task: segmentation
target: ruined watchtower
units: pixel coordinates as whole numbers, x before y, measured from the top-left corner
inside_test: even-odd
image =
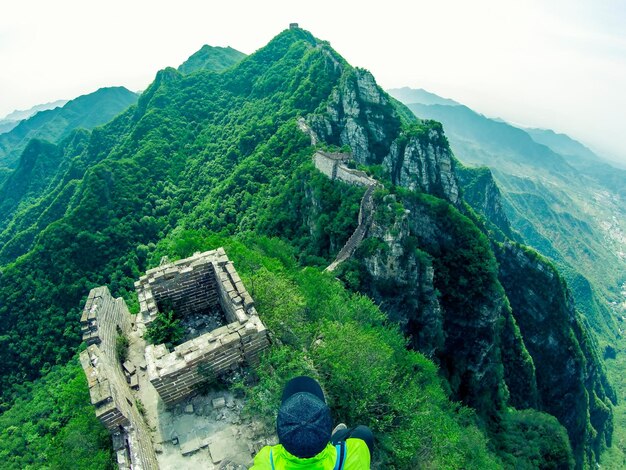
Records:
[[[147,327],[154,319],[163,305],[170,305],[176,314],[187,326],[187,341],[169,351],[164,344],[147,346],[145,352],[149,380],[156,389],[163,401],[169,405],[182,400],[195,392],[201,383],[245,362],[256,363],[260,352],[269,345],[267,331],[258,316],[252,299],[222,248],[214,251],[196,254],[189,258],[163,265],[148,271],[135,285],[140,303],[140,312],[137,319],[138,330]]]
[[[163,435],[147,426],[140,396],[155,396],[155,408],[165,410],[196,394],[204,384],[237,368],[245,363],[256,363],[261,352],[269,346],[269,334],[259,318],[252,299],[223,249],[219,248],[171,263],[166,261],[156,268],[150,270],[135,283],[141,311],[135,316],[131,315],[123,299],[112,297],[107,287],[91,289],[81,319],[83,339],[89,347],[80,354],[80,360],[88,380],[91,400],[96,409],[96,415],[112,434],[120,469],[148,469],[159,468],[155,445],[162,447]],[[146,344],[143,337],[152,322],[166,310],[172,310],[184,327],[185,333],[179,345],[169,347],[164,344]],[[119,356],[120,338],[130,341],[134,355],[122,363]],[[194,448],[181,446],[182,455],[207,446],[211,436],[203,436]]]

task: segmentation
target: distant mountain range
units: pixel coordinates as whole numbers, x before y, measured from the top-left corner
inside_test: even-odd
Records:
[[[16,110],[10,113],[0,120],[0,134],[7,132],[11,130],[18,125],[20,121],[24,120],[29,118],[38,112],[56,108],[64,105],[69,100],[58,100],[56,101],[37,105],[25,110]]]
[[[433,119],[442,123],[455,155],[463,163],[471,166],[484,165],[490,168],[503,193],[506,213],[514,229],[518,231],[526,242],[553,260],[566,275],[570,287],[575,291],[579,306],[596,329],[613,336],[617,330],[615,323],[616,313],[612,307],[619,299],[620,287],[626,279],[626,223],[626,171],[614,167],[581,143],[566,135],[543,129],[523,129],[515,127],[501,120],[488,118],[455,101],[445,99],[426,91],[403,88],[388,91],[391,95],[404,103],[420,118]]]
[[[107,122],[129,106],[137,101],[138,95],[123,87],[111,87],[100,89],[92,93],[80,96],[66,103],[62,106],[38,112],[27,119],[22,120],[11,130],[0,135],[0,167],[7,169],[16,168],[20,155],[30,140],[34,138],[43,139],[55,143],[68,136],[71,131],[77,128],[92,129]]]

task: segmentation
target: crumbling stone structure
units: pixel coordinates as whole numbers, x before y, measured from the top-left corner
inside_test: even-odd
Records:
[[[88,344],[88,348],[80,353],[80,361],[87,377],[91,401],[96,409],[96,415],[113,436],[119,469],[157,469],[157,461],[148,429],[137,409],[136,402],[116,354],[116,338],[120,335],[129,335],[131,330],[131,316],[123,299],[113,299],[107,287],[99,287],[91,290],[84,308],[81,320],[84,341]]]
[[[138,410],[133,390],[140,386],[136,373],[137,369],[146,370],[148,382],[143,378],[142,386],[153,386],[164,403],[171,406],[197,393],[201,385],[245,363],[257,363],[261,352],[270,345],[268,332],[258,317],[253,301],[223,249],[219,248],[172,263],[167,262],[156,268],[150,270],[135,283],[140,305],[140,313],[135,317],[131,316],[123,299],[114,299],[106,286],[91,290],[81,318],[83,339],[89,346],[79,356],[88,381],[92,404],[96,407],[96,415],[112,434],[118,457],[118,466],[122,469],[152,469],[158,466],[150,432]],[[145,346],[144,360],[137,364],[127,361],[121,364],[116,352],[117,336],[142,336],[163,307],[172,308],[178,318],[195,318],[186,341],[169,351],[165,344]],[[194,328],[204,317],[217,317],[222,323],[208,332],[200,333]]]
[[[224,250],[220,248],[150,270],[136,284],[140,305],[139,321],[147,325],[155,318],[160,304],[169,303],[179,317],[194,311],[214,310],[219,307],[224,313],[224,325],[175,347],[170,353],[164,345],[151,345],[146,348],[146,359],[149,380],[167,405],[176,403],[195,393],[202,384],[244,363],[256,363],[261,351],[269,346],[268,333],[258,316],[252,299]]]

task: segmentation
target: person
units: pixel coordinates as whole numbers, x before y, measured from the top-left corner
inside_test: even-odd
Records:
[[[317,381],[308,376],[300,376],[290,380],[284,388],[281,405],[277,417],[276,428],[279,441],[278,445],[263,447],[254,458],[254,464],[251,470],[360,470],[369,469],[373,448],[373,433],[364,425],[349,430],[343,422],[332,431],[332,418],[321,387]]]

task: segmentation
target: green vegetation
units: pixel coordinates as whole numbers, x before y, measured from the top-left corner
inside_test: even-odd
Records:
[[[609,166],[587,149],[568,138],[548,131],[519,129],[502,121],[487,118],[464,106],[424,94],[417,90],[402,90],[393,91],[418,117],[433,119],[442,122],[455,155],[465,166],[489,166],[502,193],[502,211],[525,242],[552,260],[565,277],[574,294],[577,305],[597,334],[608,340],[613,340],[618,329],[610,306],[619,296],[620,281],[626,271],[626,265],[614,254],[621,249],[612,239],[626,225],[626,214],[621,203],[625,172]],[[465,200],[480,214],[485,195],[485,185],[481,183],[486,171],[459,167],[458,171]],[[487,219],[507,234],[502,214],[486,214]]]
[[[504,414],[497,433],[492,434],[493,443],[502,459],[505,468],[525,469],[560,469],[564,470],[574,468],[575,464],[571,448],[566,431],[553,416],[533,410],[511,410]]]
[[[159,312],[153,321],[149,324],[146,332],[144,336],[145,340],[150,344],[165,344],[169,348],[179,343],[183,337],[185,332],[180,319],[175,317],[173,309],[165,312]]]
[[[366,424],[374,429],[377,439],[376,461],[382,468],[393,469],[432,468],[444,469],[463,468],[500,468],[499,460],[487,450],[487,442],[471,411],[448,400],[434,364],[419,353],[406,349],[406,341],[397,326],[388,322],[385,315],[367,297],[347,291],[334,279],[316,269],[299,267],[293,247],[279,240],[249,235],[224,240],[204,232],[179,232],[157,247],[153,260],[165,254],[184,257],[195,251],[224,246],[255,301],[260,314],[277,341],[256,369],[260,381],[252,390],[247,389],[250,413],[273,427],[284,384],[293,376],[304,373],[313,375],[322,383],[335,420],[355,425]],[[175,250],[185,244],[186,250]]]
[[[358,255],[375,257],[390,254],[387,233],[396,238],[405,228],[402,218],[411,213],[409,234],[402,242],[402,267],[434,268],[433,297],[439,305],[438,316],[427,329],[411,319],[408,340],[366,296],[345,290],[333,277],[320,273],[355,230],[363,188],[330,181],[312,167],[310,139],[298,128],[298,117],[323,115],[338,102],[337,89],[359,92],[367,73],[352,68],[334,51],[302,29],[284,31],[262,49],[219,73],[204,69],[185,74],[171,68],[160,71],[134,107],[93,132],[76,131],[58,145],[35,143],[21,161],[25,181],[11,180],[18,192],[8,206],[0,234],[0,390],[7,426],[28,429],[27,420],[11,413],[36,400],[40,389],[56,387],[51,381],[29,382],[54,371],[74,357],[80,343],[80,309],[90,288],[105,284],[136,311],[135,280],[167,254],[172,260],[224,245],[256,301],[260,313],[277,340],[257,371],[259,383],[250,393],[250,412],[266,419],[275,411],[281,387],[293,373],[309,372],[321,380],[337,418],[370,425],[377,433],[380,465],[385,468],[498,468],[500,459],[489,451],[483,429],[502,422],[500,441],[494,448],[506,462],[568,461],[568,453],[559,438],[544,440],[545,429],[560,430],[541,415],[507,415],[507,373],[518,366],[530,375],[533,366],[498,280],[498,268],[488,239],[477,226],[475,213],[464,214],[440,198],[393,188],[375,192],[385,209],[375,217],[383,233],[362,245]],[[376,176],[389,176],[381,162],[393,140],[402,135],[400,146],[413,138],[424,148],[434,145],[447,149],[447,141],[438,122],[409,120],[396,104],[367,103],[358,123],[366,123],[372,161],[363,162]],[[409,313],[420,314],[421,298],[403,295],[421,288],[420,282],[401,284],[391,279],[376,285],[386,315],[406,299]],[[176,343],[181,326],[170,308],[158,307],[163,311],[147,336],[154,342]],[[350,260],[338,275],[353,289],[368,293],[372,286],[358,260]],[[61,408],[58,428],[42,429],[41,440],[64,434],[72,422],[74,411]],[[429,353],[441,369],[406,345],[419,346],[414,337],[432,335]],[[602,424],[611,409],[597,389],[603,407],[595,406],[589,419]],[[532,444],[523,455],[512,455],[511,442],[524,438]],[[569,356],[596,366],[593,356],[580,356],[572,341]],[[77,399],[88,405],[84,382],[74,390]],[[575,419],[587,419],[587,402],[581,400]],[[450,397],[475,407],[476,413],[450,401]],[[31,458],[29,449],[15,447],[20,458]],[[507,350],[513,359],[505,367],[500,352]],[[577,323],[576,333],[581,339],[585,329]],[[327,144],[339,144],[337,131]],[[46,181],[33,181],[33,176],[46,174]],[[597,429],[601,438],[611,430]]]
[[[43,378],[33,384],[24,384],[22,396],[11,408],[0,415],[0,466],[7,470],[42,469],[114,469],[113,458],[111,451],[110,435],[95,416],[94,409],[90,402],[86,380],[82,368],[76,359],[72,359],[68,364],[62,367],[55,367]]]
[[[137,101],[137,95],[123,87],[110,87],[100,89],[90,94],[84,95],[68,102],[61,107],[49,110],[42,111],[19,123],[15,128],[8,132],[0,135],[0,167],[14,168],[22,151],[30,139],[34,138],[43,139],[53,142],[57,142],[68,136],[76,128],[92,129],[106,123],[118,114]]]
[[[129,341],[127,336],[118,332],[116,339],[115,346],[116,356],[120,363],[126,362],[128,355]]]

